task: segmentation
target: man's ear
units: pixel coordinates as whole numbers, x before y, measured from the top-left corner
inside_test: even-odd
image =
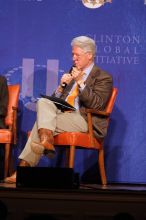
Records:
[[[92,60],[93,58],[93,54],[90,52],[87,53],[89,60]]]

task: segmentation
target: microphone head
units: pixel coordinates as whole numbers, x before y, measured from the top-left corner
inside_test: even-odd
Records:
[[[62,88],[66,88],[67,84],[66,82],[63,82],[61,85]],[[74,67],[76,66],[74,65],[73,65],[70,69],[68,73],[72,75],[73,66]]]

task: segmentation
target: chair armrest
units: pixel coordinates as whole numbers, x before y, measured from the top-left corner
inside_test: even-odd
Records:
[[[104,111],[102,111],[98,110],[98,111],[94,109],[87,109],[86,107],[86,111],[85,109],[86,113],[96,114],[97,115],[109,117],[110,114]]]

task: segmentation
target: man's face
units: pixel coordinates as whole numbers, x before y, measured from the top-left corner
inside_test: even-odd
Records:
[[[87,67],[93,62],[92,57],[93,59],[93,55],[89,52],[84,52],[84,50],[79,47],[73,47],[72,50],[72,57],[74,65],[78,68],[76,69],[83,70]]]

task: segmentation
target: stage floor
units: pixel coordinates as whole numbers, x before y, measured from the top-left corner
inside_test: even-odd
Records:
[[[146,220],[146,185],[126,184],[109,184],[104,187],[100,185],[96,184],[80,184],[79,189],[54,189],[32,188],[22,188],[18,187],[14,184],[10,184],[0,183],[0,201],[4,206],[7,212],[7,219],[23,220],[24,219],[36,219],[62,220],[66,219],[73,220],[71,219],[82,220],[104,220],[121,219],[125,220],[127,219]]]
[[[128,192],[130,191],[134,193],[139,192],[141,192],[146,193],[146,184],[118,184],[114,183],[112,184],[108,184],[105,186],[100,185],[102,184],[81,184],[80,182],[80,186],[79,189],[76,190],[96,190],[98,191],[103,190],[103,192],[108,192],[106,191],[114,192],[119,191],[117,192],[122,191]],[[9,184],[1,182],[0,185],[0,190],[9,189],[9,190],[11,189],[15,189],[17,190],[21,188],[17,187],[16,188],[16,184]],[[38,189],[43,191],[46,190],[50,190],[48,189],[42,189],[40,188]]]

